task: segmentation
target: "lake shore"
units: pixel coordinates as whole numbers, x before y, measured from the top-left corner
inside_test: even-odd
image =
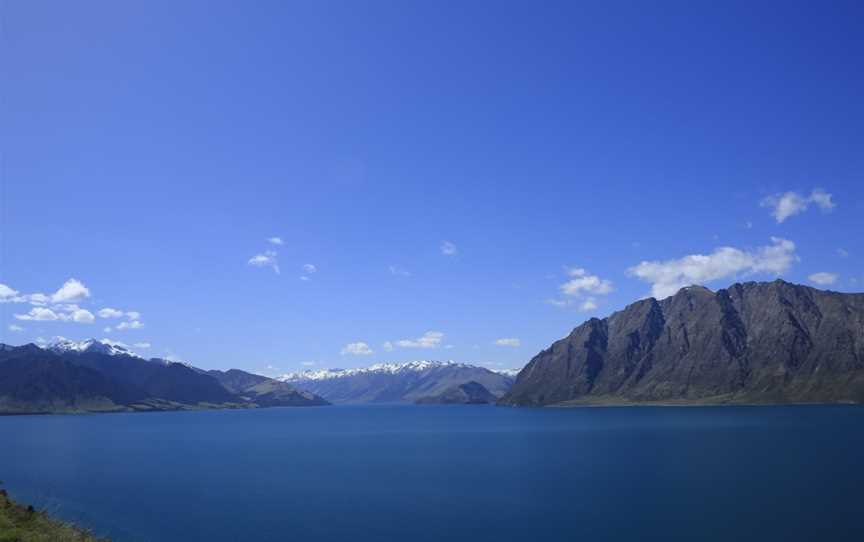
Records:
[[[108,539],[96,537],[86,530],[70,524],[51,518],[46,512],[36,510],[31,506],[26,506],[16,502],[10,498],[5,490],[0,489],[0,540],[11,540],[25,542],[108,542]]]

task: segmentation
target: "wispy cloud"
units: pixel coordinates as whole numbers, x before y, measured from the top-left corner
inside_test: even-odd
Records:
[[[815,284],[822,286],[832,285],[836,283],[839,277],[839,275],[835,273],[825,272],[818,272],[812,274],[808,276],[808,280]]]
[[[613,289],[611,281],[603,279],[596,275],[589,274],[585,269],[579,268],[573,268],[568,270],[568,275],[572,278],[560,286],[562,293],[571,296],[577,296],[584,294],[605,295],[611,292]]]
[[[412,339],[404,339],[385,343],[385,350],[391,350],[394,348],[417,348],[426,349],[437,348],[441,346],[444,337],[444,333],[437,331],[428,331],[420,337]]]
[[[441,241],[440,247],[440,251],[442,255],[448,256],[452,256],[458,254],[458,250],[455,244],[449,241]]]
[[[281,237],[275,236],[276,237],[271,237],[266,240],[271,244],[279,246],[282,246],[284,243]]]
[[[359,355],[363,356],[372,355],[374,352],[367,343],[360,341],[347,344],[340,352],[341,355]]]
[[[280,274],[280,269],[278,263],[278,252],[271,250],[266,250],[264,253],[258,254],[249,259],[248,264],[257,267],[269,267],[273,269],[276,274]]]
[[[493,342],[495,345],[509,347],[521,347],[521,342],[519,338],[500,338]]]
[[[628,270],[630,274],[641,280],[651,284],[651,295],[659,299],[672,295],[685,286],[703,284],[714,280],[736,276],[740,274],[765,273],[778,275],[787,271],[797,259],[794,242],[772,236],[770,245],[747,251],[728,246],[716,248],[711,254],[693,254],[678,259],[662,261],[644,261]]]
[[[144,327],[144,326],[140,321],[136,320],[126,321],[122,322],[114,328],[119,331],[125,330],[136,329],[140,329]]]
[[[8,327],[9,331],[14,332],[23,332],[24,328],[18,325],[14,324],[10,324]]]
[[[407,277],[412,276],[410,272],[404,269],[394,265],[389,266],[390,275],[397,276]]]
[[[105,319],[116,318],[120,318],[124,316],[124,311],[106,307],[107,308],[100,309],[97,313],[99,317]]]
[[[793,191],[777,194],[765,198],[759,203],[763,207],[767,207],[772,209],[772,215],[775,219],[777,223],[781,223],[791,217],[804,212],[808,209],[811,204],[814,204],[824,212],[829,212],[836,206],[833,200],[832,194],[828,193],[821,189],[815,188],[808,197]]]
[[[559,299],[548,299],[547,303],[560,307],[575,305],[582,311],[589,311],[598,308],[597,297],[607,295],[613,291],[613,285],[611,281],[590,273],[582,268],[568,268],[567,273],[569,279],[558,287],[563,297]]]

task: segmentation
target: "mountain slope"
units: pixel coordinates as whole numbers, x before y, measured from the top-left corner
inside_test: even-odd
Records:
[[[329,404],[326,400],[310,392],[297,389],[287,383],[236,369],[231,369],[227,371],[210,370],[208,373],[219,381],[222,386],[232,393],[236,394],[261,407],[286,406],[319,406]]]
[[[124,404],[144,399],[146,395],[141,390],[115,382],[99,372],[70,362],[51,352],[47,352],[34,345],[28,345],[18,348],[5,346],[0,351],[0,413],[44,413],[62,411],[102,411],[121,410]]]
[[[714,292],[702,287],[689,287],[664,300],[643,299],[604,319],[591,319],[539,354],[520,372],[511,391],[499,401],[505,405],[537,405],[595,403],[663,402],[711,403],[864,402],[864,295],[823,291],[778,280],[770,283],[744,283]]]
[[[481,384],[475,381],[472,381],[451,387],[437,395],[428,396],[422,397],[416,400],[416,404],[494,404],[498,398],[490,392]]]
[[[386,363],[358,369],[313,371],[285,375],[279,379],[297,387],[314,393],[334,403],[413,402],[422,397],[437,395],[454,386],[472,381],[480,383],[497,397],[503,396],[512,383],[512,378],[481,367],[452,362],[417,361],[403,364]]]
[[[124,349],[92,339],[78,343],[65,342],[53,345],[49,349],[72,363],[98,371],[115,382],[142,390],[146,396],[184,404],[210,403],[215,404],[236,402],[236,396],[227,390],[215,379],[204,372],[180,363],[173,363],[158,359],[146,360]]]
[[[172,410],[194,408],[219,408],[320,405],[327,404],[322,398],[295,389],[287,384],[241,371],[215,371],[215,375],[187,365],[158,359],[147,360],[114,343],[89,340],[76,343],[65,341],[44,349],[32,344],[18,347],[0,344],[0,413],[35,413],[94,412],[128,410]]]

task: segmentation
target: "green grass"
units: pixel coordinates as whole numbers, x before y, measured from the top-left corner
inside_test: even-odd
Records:
[[[75,526],[52,519],[44,512],[34,510],[32,506],[24,506],[16,503],[9,498],[5,490],[0,489],[0,542],[107,542],[107,539],[99,539],[86,531]]]

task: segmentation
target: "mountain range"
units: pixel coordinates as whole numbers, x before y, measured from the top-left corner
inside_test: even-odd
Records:
[[[415,361],[406,363],[383,363],[356,369],[333,369],[286,374],[278,379],[301,389],[310,391],[334,403],[391,403],[402,402],[413,403],[423,398],[437,396],[454,387],[470,382],[474,382],[496,398],[504,395],[513,383],[513,377],[481,367],[450,361]]]
[[[235,369],[206,371],[186,364],[157,358],[146,359],[119,344],[105,340],[61,341],[45,348],[30,344],[18,346],[0,345],[0,413],[100,412],[325,405],[331,403],[490,403],[512,406],[640,404],[864,403],[864,295],[826,291],[779,281],[738,283],[715,292],[700,286],[686,287],[666,299],[644,298],[603,319],[591,318],[538,354],[518,374],[450,361],[418,361],[406,363],[382,363],[363,368],[307,371],[271,378]]]
[[[511,390],[498,402],[503,405],[526,406],[597,404],[784,403],[864,403],[864,295],[826,291],[779,281],[738,283],[715,292],[700,286],[688,287],[665,299],[645,298],[603,319],[592,318],[535,356],[520,372]]]
[[[301,392],[286,383],[238,370],[207,372],[189,365],[156,358],[146,359],[118,344],[92,339],[80,342],[62,341],[45,348],[30,344],[19,346],[0,345],[0,413],[41,413],[170,410],[200,408],[246,408],[272,406],[308,406],[329,404],[325,400],[308,392]]]

